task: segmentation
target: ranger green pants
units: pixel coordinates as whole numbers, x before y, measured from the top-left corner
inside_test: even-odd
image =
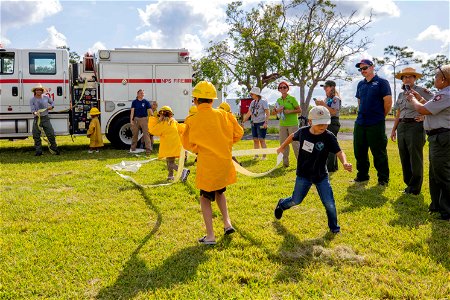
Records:
[[[385,121],[382,121],[374,125],[368,126],[359,125],[355,123],[353,135],[354,154],[356,159],[357,178],[362,179],[369,179],[369,171],[370,163],[368,153],[369,147],[373,156],[374,164],[377,171],[378,181],[389,182],[389,171],[387,151],[386,149],[387,145],[387,137],[385,131]]]
[[[425,142],[425,133],[422,122],[413,122],[407,123],[399,122],[397,129],[397,140],[400,158],[402,166],[403,176],[403,180],[407,187],[405,191],[409,193],[419,194],[421,190],[423,179],[423,149]]]
[[[40,127],[42,127],[45,134],[49,142],[51,150],[56,151],[57,149],[57,145],[56,143],[54,131],[52,126],[48,115],[44,116],[40,116]],[[38,126],[38,122],[39,118],[35,117],[34,119],[32,132],[35,146],[36,152],[42,152],[41,130],[40,130]]]
[[[430,209],[431,210],[440,212],[442,216],[450,216],[450,132],[445,132],[428,137],[429,145],[429,183],[431,200]]]

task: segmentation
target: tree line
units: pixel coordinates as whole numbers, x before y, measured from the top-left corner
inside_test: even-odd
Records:
[[[262,89],[266,87],[275,88],[275,82],[282,78],[299,87],[302,111],[306,114],[315,88],[323,81],[329,79],[345,79],[349,78],[344,69],[346,63],[351,57],[368,49],[372,41],[363,34],[372,22],[372,13],[365,17],[358,17],[355,10],[345,15],[336,10],[336,4],[326,0],[295,0],[281,3],[263,2],[246,11],[241,1],[232,2],[226,8],[226,23],[230,26],[226,39],[209,43],[204,57],[194,61],[195,80],[209,80],[221,88],[233,82],[237,82],[241,89],[236,93],[240,96],[247,96],[252,86],[256,86]],[[449,63],[449,59],[443,54],[423,62],[413,57],[414,53],[406,47],[390,45],[384,49],[384,58],[373,58],[378,68],[388,65],[397,73],[400,67],[410,64],[421,64],[423,76],[419,82],[430,88],[433,86],[434,69],[439,65]],[[394,78],[394,95],[396,95],[396,83]]]

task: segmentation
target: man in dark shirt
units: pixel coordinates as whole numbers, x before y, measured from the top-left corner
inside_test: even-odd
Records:
[[[387,137],[385,131],[385,117],[390,111],[392,104],[392,99],[390,86],[388,81],[375,75],[373,62],[367,59],[362,59],[356,66],[364,78],[358,84],[356,94],[358,101],[358,114],[354,128],[354,152],[356,160],[357,176],[354,181],[357,182],[363,182],[369,180],[369,170],[370,164],[368,154],[369,147],[374,158],[374,165],[377,171],[378,180],[378,184],[384,186],[388,184],[389,180],[389,170],[387,152]]]
[[[144,90],[138,90],[136,99],[132,101],[131,108],[130,119],[132,134],[132,143],[130,152],[135,154],[137,145],[139,130],[141,130],[143,134],[143,137],[146,149],[146,154],[149,155],[152,150],[152,145],[149,134],[148,129],[148,117],[151,113],[151,106],[149,101],[144,98]]]

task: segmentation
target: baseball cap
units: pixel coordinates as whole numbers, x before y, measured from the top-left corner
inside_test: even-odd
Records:
[[[362,59],[362,60],[354,66],[357,68],[359,68],[361,64],[365,64],[371,66],[375,65],[374,64],[371,60],[367,59]]]
[[[331,122],[331,118],[330,113],[326,107],[322,106],[314,106],[310,111],[308,117],[312,122],[312,125],[330,124]]]
[[[321,87],[328,86],[332,87],[333,85],[335,88],[336,84],[335,81],[329,80],[328,79],[325,83],[320,85]]]

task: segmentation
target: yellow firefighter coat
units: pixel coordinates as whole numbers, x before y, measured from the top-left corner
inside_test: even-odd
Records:
[[[174,118],[170,122],[164,121],[159,121],[157,117],[149,117],[148,127],[150,135],[159,136],[160,138],[160,144],[159,149],[158,158],[175,157],[179,157],[181,148],[181,141],[180,136],[184,130],[184,124],[179,124]]]
[[[232,145],[241,139],[243,135],[243,129],[238,123],[235,117],[221,109],[213,109],[211,104],[205,103],[198,105],[198,112],[194,115],[188,117],[185,121],[186,128],[182,138],[183,147],[198,154],[197,163],[196,187],[209,192],[221,189],[228,185],[236,182],[236,172],[232,162]]]
[[[102,136],[100,123],[98,117],[92,119],[90,123],[89,128],[87,132],[87,137],[91,138],[90,139],[90,147],[92,148],[103,147],[104,145]]]

